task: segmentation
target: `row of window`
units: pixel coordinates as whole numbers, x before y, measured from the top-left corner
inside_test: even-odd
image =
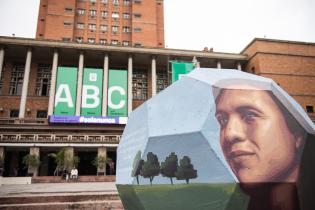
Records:
[[[47,110],[37,110],[36,113],[36,118],[47,118]],[[10,110],[10,118],[18,118],[19,116],[19,110],[15,109],[11,109],[13,110]]]
[[[89,13],[90,17],[96,17],[97,15],[97,10],[91,9],[90,11],[89,9]],[[85,9],[80,8],[78,9],[77,10],[77,14],[80,16],[85,15]],[[108,16],[108,11],[101,11],[101,13],[100,13],[102,18],[107,18]],[[130,19],[131,16],[130,13],[123,13],[122,15],[123,19]],[[112,13],[111,17],[114,18],[119,18],[119,12],[112,12]],[[135,13],[133,14],[135,18],[141,18],[141,13]]]
[[[88,38],[87,42],[91,44],[95,44],[96,43],[95,38]],[[100,38],[99,43],[103,45],[108,44],[109,44],[107,41],[107,39],[101,39]],[[120,45],[120,42],[117,40],[111,40],[110,44],[112,45]],[[129,46],[130,44],[130,42],[125,40],[121,42],[122,46]],[[81,43],[83,43],[83,37],[76,37],[76,42]]]
[[[124,6],[129,6],[131,2],[130,0],[122,0]],[[111,1],[114,6],[118,6],[119,4],[119,0],[113,0]],[[107,0],[101,0],[99,1],[103,4],[107,4],[110,2]],[[141,2],[141,0],[134,0],[132,1],[136,4],[140,4]],[[97,0],[89,0],[91,4],[93,4],[97,3]],[[80,1],[86,1],[84,0],[77,0]]]
[[[92,23],[88,24],[88,29],[91,31],[96,31],[97,25],[95,24],[90,24]],[[122,28],[122,32],[126,33],[130,33],[131,32],[131,28],[127,26],[123,26]],[[103,32],[107,32],[108,30],[108,26],[103,24],[101,24],[100,27],[100,31]],[[111,28],[111,30],[114,34],[115,33],[119,32],[119,26],[115,25],[114,24]],[[77,29],[82,29],[82,31],[85,27],[85,24],[83,23],[77,23]],[[141,28],[134,28],[134,32],[141,32]],[[67,26],[66,23],[65,26]]]
[[[123,5],[126,6],[130,5],[130,0],[123,0]],[[115,6],[118,6],[119,4],[119,0],[112,0],[112,4]],[[109,3],[108,0],[101,0],[99,1],[103,4],[107,4]],[[90,3],[94,4],[97,3],[97,0],[89,0],[90,2]]]

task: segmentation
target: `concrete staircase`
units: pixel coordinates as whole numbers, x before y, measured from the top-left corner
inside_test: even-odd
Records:
[[[93,210],[124,210],[123,206],[117,193],[104,193],[98,192],[88,193],[45,193],[26,195],[8,196],[4,196],[0,197],[0,209],[3,210],[31,210],[64,210],[68,209]]]

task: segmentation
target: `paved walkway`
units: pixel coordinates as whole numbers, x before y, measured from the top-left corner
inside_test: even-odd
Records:
[[[92,193],[102,193],[100,194],[108,193],[112,193],[117,194],[117,190],[114,182],[83,182],[79,183],[56,183],[34,184],[27,184],[23,185],[19,184],[5,185],[0,186],[0,197],[9,196],[28,196],[44,194],[46,195],[50,194],[53,195],[57,194],[60,195],[70,193],[79,193],[77,194],[85,193],[83,194]]]

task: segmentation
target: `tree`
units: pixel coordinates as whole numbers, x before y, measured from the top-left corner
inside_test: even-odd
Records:
[[[36,172],[38,167],[39,167],[40,163],[39,157],[37,155],[33,154],[26,154],[28,155],[24,156],[22,161],[26,168],[28,168],[30,173],[34,176],[36,176]]]
[[[186,180],[186,184],[190,183],[189,182],[189,179],[193,179],[197,177],[197,170],[194,170],[193,166],[189,157],[188,156],[184,156],[180,161],[179,167],[177,168],[177,172],[175,174],[177,179],[180,180]]]
[[[57,166],[55,170],[54,175],[57,175],[58,176],[59,171],[67,170],[69,173],[74,166],[77,167],[79,162],[79,157],[77,156],[73,156],[72,153],[68,152],[66,148],[62,148],[62,149],[55,153],[50,153],[49,156],[53,158]]]
[[[136,177],[137,183],[139,186],[139,178],[140,172],[144,163],[144,161],[145,160],[141,159],[141,151],[138,151],[134,159],[133,164],[133,169],[131,175],[132,177]]]
[[[94,160],[91,162],[92,164],[93,165],[102,172],[106,167],[106,164],[110,162],[109,161],[112,159],[106,157],[105,155],[99,155],[101,156],[96,156]],[[98,176],[98,173],[97,174]]]
[[[167,158],[166,156],[165,162],[162,162],[161,165],[161,172],[162,176],[167,177],[169,177],[171,181],[172,186],[173,184],[173,177],[176,177],[175,173],[177,172],[178,164],[178,160],[177,156],[173,151]]]
[[[143,176],[144,178],[148,178],[150,179],[150,183],[152,186],[153,177],[159,175],[160,169],[160,165],[157,156],[151,152],[150,151],[147,155],[147,161],[144,162],[142,167],[140,171],[141,176]]]

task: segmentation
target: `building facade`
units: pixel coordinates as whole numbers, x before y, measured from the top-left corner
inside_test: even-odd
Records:
[[[163,0],[72,0],[63,1],[53,0],[41,0],[40,2],[36,38],[40,40],[60,40],[70,42],[86,43],[95,44],[120,46],[151,47],[155,47],[164,48],[164,25]]]
[[[248,60],[244,68],[245,71],[272,79],[292,96],[303,108],[315,123],[315,114],[314,110],[315,102],[315,44],[313,43],[278,40],[256,38],[240,53],[248,56]]]
[[[56,112],[56,98],[58,94],[58,76],[62,68],[75,68],[77,73],[75,77],[63,78],[67,80],[75,79],[76,83],[76,98],[73,102],[73,117],[81,117],[84,91],[84,74],[87,69],[96,69],[101,71],[103,76],[102,85],[102,91],[100,100],[102,108],[99,115],[104,118],[110,115],[108,107],[110,106],[110,75],[112,71],[124,71],[126,76],[126,118],[136,108],[150,98],[170,85],[171,75],[170,61],[197,61],[199,66],[209,68],[241,69],[247,63],[247,56],[239,54],[154,48],[144,48],[120,46],[109,46],[81,43],[75,43],[18,38],[0,37],[0,72],[1,76],[0,89],[0,156],[4,158],[4,176],[25,176],[28,172],[21,161],[26,154],[33,154],[40,158],[41,163],[37,170],[37,176],[52,176],[56,168],[54,161],[49,155],[64,148],[73,156],[77,156],[81,159],[78,165],[79,175],[95,175],[99,170],[90,163],[96,158],[94,157],[104,155],[116,162],[116,150],[125,125],[117,123],[93,124],[84,123],[58,122],[52,120]]]

